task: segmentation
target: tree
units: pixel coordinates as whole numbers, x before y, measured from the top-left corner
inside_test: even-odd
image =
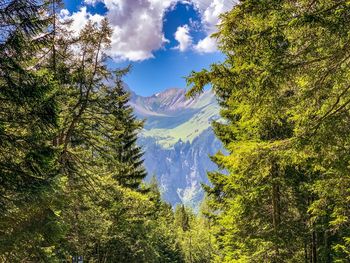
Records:
[[[115,87],[105,89],[105,99],[104,108],[105,112],[110,112],[113,119],[111,129],[115,129],[110,134],[108,139],[110,142],[110,150],[113,154],[113,159],[117,160],[118,169],[114,168],[116,173],[113,175],[116,181],[123,186],[133,189],[139,189],[140,185],[146,174],[142,159],[143,153],[141,148],[137,144],[137,137],[138,133],[143,127],[143,121],[137,120],[133,113],[133,109],[128,105],[130,94],[123,89],[125,85],[122,80],[122,77],[129,72],[129,68],[124,69],[116,72],[115,77]]]
[[[49,195],[55,190],[55,179],[58,173],[54,163],[56,159],[56,151],[50,144],[57,125],[57,105],[54,95],[57,90],[57,84],[53,79],[51,73],[41,68],[37,68],[35,55],[48,40],[44,33],[48,25],[48,21],[40,15],[46,6],[40,1],[1,1],[0,6],[0,136],[0,226],[0,259],[16,260],[21,256],[38,256],[56,238],[55,234],[49,234],[50,230],[56,227],[55,220],[56,216],[51,208],[52,200]],[[26,255],[22,252],[27,248],[31,249],[37,247],[37,251]],[[17,253],[11,254],[14,249]],[[3,258],[5,252],[7,256]]]
[[[111,32],[107,21],[103,20],[100,24],[88,23],[78,36],[58,24],[54,50],[42,64],[55,72],[55,77],[61,88],[56,97],[62,109],[59,114],[60,126],[52,143],[60,150],[58,164],[60,171],[59,183],[60,189],[56,195],[58,212],[66,233],[52,250],[56,258],[66,258],[70,255],[81,255],[90,260],[117,262],[159,262],[161,255],[170,259],[179,258],[178,249],[172,241],[173,235],[166,232],[166,224],[155,208],[163,206],[157,197],[155,201],[149,191],[144,191],[141,182],[146,174],[142,164],[142,150],[136,145],[137,131],[142,128],[143,122],[136,119],[128,103],[129,95],[124,89],[122,77],[128,72],[128,68],[112,72],[107,68],[105,51],[109,44]]]
[[[213,245],[211,242],[212,234],[210,225],[207,224],[208,222],[202,213],[196,214],[189,208],[187,208],[183,205],[177,205],[175,209],[174,216],[174,227],[176,230],[177,235],[177,239],[180,245],[181,250],[183,254],[184,261],[189,263],[212,262],[212,257]]]
[[[208,174],[213,187],[206,187],[215,219],[218,244],[223,253],[217,256],[217,262],[343,262],[349,258],[346,251],[348,235],[346,228],[349,210],[341,200],[347,200],[348,194],[343,190],[348,188],[349,178],[347,150],[348,138],[348,105],[349,91],[346,79],[349,75],[347,41],[349,7],[346,1],[271,1],[267,0],[259,1],[247,0],[240,3],[231,11],[222,16],[222,22],[216,35],[220,43],[220,49],[227,55],[224,63],[212,65],[211,69],[191,74],[187,80],[192,87],[191,95],[201,91],[206,84],[211,84],[222,108],[221,115],[227,122],[214,123],[215,132],[229,152],[228,157],[219,152],[213,159],[221,169],[228,171],[229,175],[218,172]]]

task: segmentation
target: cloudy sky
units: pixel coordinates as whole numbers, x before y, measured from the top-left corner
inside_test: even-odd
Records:
[[[72,26],[77,30],[81,29],[89,18],[97,22],[107,15],[113,30],[111,54],[110,67],[121,67],[132,63],[133,69],[126,79],[127,84],[140,95],[149,95],[171,87],[186,87],[184,78],[193,70],[198,70],[224,58],[217,50],[216,41],[209,36],[216,30],[216,26],[219,21],[218,17],[221,13],[231,9],[234,4],[235,0],[193,0],[189,1],[179,0],[65,0],[65,9],[61,11],[61,16],[73,18],[74,22]]]

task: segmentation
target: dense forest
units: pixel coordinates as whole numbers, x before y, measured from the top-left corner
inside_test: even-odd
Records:
[[[72,257],[82,256],[85,262],[187,262],[191,263],[220,262],[303,262],[307,263],[350,262],[350,87],[348,81],[350,74],[350,3],[346,0],[243,0],[222,16],[216,37],[226,60],[188,76],[189,97],[201,93],[209,83],[221,107],[221,119],[213,123],[215,133],[225,146],[226,153],[219,152],[211,158],[220,169],[208,174],[211,184],[203,186],[207,194],[197,213],[182,205],[173,208],[163,201],[155,178],[146,184],[142,149],[137,146],[137,135],[144,123],[137,119],[128,103],[130,94],[124,89],[124,78],[130,67],[112,70],[108,66],[107,52],[112,32],[106,19],[98,24],[90,21],[79,34],[70,30],[70,21],[61,19],[59,13],[63,4],[57,0],[0,0],[0,262],[72,262]]]

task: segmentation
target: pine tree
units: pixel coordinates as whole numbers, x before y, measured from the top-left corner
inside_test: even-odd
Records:
[[[83,255],[87,258],[102,261],[107,259],[112,262],[124,261],[129,262],[156,262],[158,250],[176,254],[176,249],[149,241],[150,237],[156,232],[154,224],[156,219],[154,207],[158,205],[142,192],[141,183],[146,174],[142,164],[142,151],[136,144],[138,130],[142,128],[143,122],[136,119],[128,102],[129,94],[124,91],[122,77],[127,73],[128,69],[112,72],[107,68],[105,51],[109,44],[110,30],[105,19],[101,24],[88,23],[77,37],[63,27],[65,34],[57,32],[56,45],[56,59],[50,57],[46,62],[47,68],[51,69],[55,68],[55,77],[62,87],[57,98],[62,107],[59,130],[53,142],[60,150],[59,166],[61,175],[60,180],[61,191],[56,196],[61,202],[57,208],[60,212],[61,220],[66,230],[66,234],[54,251],[60,258],[72,255]],[[164,243],[170,237],[164,234]],[[59,24],[56,29],[62,30]],[[79,54],[75,53],[76,50],[81,50]]]
[[[213,246],[212,240],[213,236],[211,230],[211,226],[207,224],[208,222],[202,213],[196,214],[189,208],[187,208],[183,205],[177,205],[175,209],[174,216],[174,227],[176,232],[177,240],[181,249],[183,256],[184,262],[195,263],[201,263],[212,262],[213,258],[214,244]]]
[[[129,68],[120,71],[116,74],[115,87],[111,90],[109,90],[107,95],[110,103],[106,104],[114,118],[114,128],[118,128],[118,133],[113,137],[111,138],[112,142],[112,149],[115,153],[114,157],[118,162],[119,167],[116,174],[114,176],[117,181],[123,186],[133,189],[139,189],[141,182],[146,177],[146,172],[143,166],[143,162],[142,158],[143,154],[142,149],[137,144],[137,139],[138,133],[143,127],[143,121],[137,120],[133,113],[133,109],[128,104],[131,95],[125,91],[122,79],[123,76],[128,73]]]
[[[57,207],[61,212],[61,220],[68,232],[59,247],[64,247],[64,251],[59,251],[60,256],[75,255],[89,255],[96,245],[105,239],[108,231],[108,206],[110,198],[108,191],[118,191],[110,180],[109,173],[106,168],[103,127],[107,118],[100,106],[101,102],[101,90],[105,88],[104,80],[110,76],[105,64],[106,57],[105,50],[109,46],[111,32],[107,20],[103,20],[100,25],[89,22],[77,36],[59,24],[56,25],[57,33],[54,50],[46,62],[46,66],[51,69],[55,69],[55,77],[60,84],[61,90],[56,96],[62,108],[59,116],[60,120],[59,128],[52,143],[60,150],[59,156],[60,182],[61,189],[56,197],[64,202]]]
[[[349,90],[347,83],[349,57],[347,53],[348,30],[349,8],[345,1],[248,1],[241,1],[233,10],[225,14],[216,36],[219,40],[221,50],[227,55],[224,63],[212,65],[211,70],[194,73],[187,79],[193,86],[190,96],[201,91],[207,83],[212,85],[222,108],[221,115],[227,122],[214,123],[215,132],[229,152],[229,156],[219,153],[212,158],[221,168],[230,174],[216,172],[208,174],[213,187],[206,187],[215,219],[218,244],[222,251],[217,257],[218,262],[330,262],[347,260],[348,232],[345,226],[349,221],[347,217],[349,210],[340,199],[347,200],[348,196],[343,189],[348,187],[349,178],[347,151],[343,146],[348,144],[347,127]],[[343,187],[336,187],[339,182]]]
[[[111,32],[106,19],[97,24],[90,21],[80,33],[69,30],[69,21],[62,22],[58,16],[62,2],[58,0],[36,1],[0,1],[0,153],[0,262],[59,262],[70,259],[71,255],[83,255],[87,261],[104,262],[185,262],[177,235],[172,207],[161,200],[157,183],[146,186],[142,181],[146,175],[142,159],[142,149],[137,146],[137,135],[144,123],[136,119],[131,108],[128,104],[130,95],[125,91],[122,77],[128,72],[128,68],[112,72],[106,65],[106,51],[109,47]]]
[[[50,196],[56,187],[55,180],[58,173],[55,165],[56,151],[50,143],[57,127],[57,104],[54,96],[57,90],[57,84],[53,79],[51,73],[37,66],[36,54],[48,41],[48,37],[45,33],[49,24],[48,20],[41,16],[46,7],[42,1],[18,1],[1,1],[0,6],[0,102],[0,208],[0,260],[15,262],[25,256],[29,258],[37,259],[44,256],[44,250],[54,242],[59,231],[54,212],[51,208],[53,200]]]

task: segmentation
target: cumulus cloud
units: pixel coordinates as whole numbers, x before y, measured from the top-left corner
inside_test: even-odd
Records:
[[[86,7],[82,7],[78,12],[75,12],[71,14],[68,10],[65,9],[61,10],[60,16],[62,20],[72,19],[72,22],[70,26],[70,29],[77,34],[82,30],[89,20],[94,21],[92,22],[100,23],[103,18],[103,16],[96,14],[93,15],[87,12],[87,8]]]
[[[191,26],[186,25],[178,28],[175,34],[175,39],[179,42],[179,46],[175,47],[181,51],[189,50],[187,49],[191,48],[199,53],[211,53],[217,51],[217,40],[210,36],[217,30],[217,26],[220,22],[220,15],[225,12],[229,11],[238,2],[235,0],[194,0],[190,1],[180,1],[183,3],[190,4],[194,5],[201,15],[201,22],[205,32],[206,36],[195,44],[194,45],[193,40],[190,35],[190,28],[199,26],[190,24]]]
[[[139,61],[151,58],[153,57],[153,52],[162,48],[169,41],[164,37],[163,26],[163,21],[165,13],[178,2],[193,4],[197,9],[201,15],[202,25],[205,30],[206,36],[195,44],[190,34],[191,30],[191,25],[180,26],[175,33],[175,38],[179,44],[176,48],[180,51],[184,51],[191,48],[201,53],[216,52],[216,41],[208,36],[215,32],[216,26],[219,22],[219,15],[223,12],[228,11],[233,5],[233,0],[134,0],[84,0],[85,5],[94,5],[98,2],[103,2],[107,9],[106,15],[108,18],[113,31],[111,47],[109,55],[116,60],[122,60]],[[72,27],[75,31],[81,30],[89,19],[98,22],[102,19],[102,15],[88,13],[86,7],[82,7],[79,11],[71,14],[66,10],[62,10],[61,17],[70,18],[74,20]]]
[[[98,2],[104,3],[108,11],[106,15],[110,22],[113,32],[111,39],[111,48],[108,53],[114,60],[122,60],[139,61],[154,57],[152,52],[160,49],[168,41],[165,37],[163,31],[163,19],[165,12],[176,0],[83,0],[86,5],[94,5]],[[73,19],[72,28],[75,32],[79,32],[85,25],[89,19],[95,22],[100,22],[103,17],[97,14],[93,15],[87,12],[86,7],[82,7],[79,11],[71,14],[66,10],[62,10],[61,15],[62,19]]]
[[[192,46],[192,38],[190,34],[190,29],[188,25],[183,25],[185,26],[179,26],[177,29],[177,30],[174,35],[176,40],[180,43],[179,44],[177,47],[174,48],[179,50],[182,52],[186,51],[186,50]]]
[[[175,34],[175,39],[179,42],[179,46],[175,47],[181,51],[184,51],[191,48],[199,53],[211,53],[217,51],[217,40],[210,36],[217,30],[217,26],[220,22],[220,15],[225,12],[229,11],[238,2],[235,0],[195,0],[189,1],[183,0],[182,3],[188,4],[192,4],[199,12],[201,16],[201,28],[204,29],[205,36],[202,40],[201,38],[197,43],[193,43],[193,40],[190,35],[190,29],[198,30],[198,25],[192,21],[189,28],[188,26],[178,28]]]
[[[206,37],[198,42],[194,47],[195,50],[200,53],[209,53],[217,51],[217,43],[216,39],[210,37],[217,30],[217,26],[220,22],[220,15],[225,12],[229,11],[237,2],[236,0],[192,0],[194,4],[200,12],[202,19],[202,23],[206,32]]]
[[[170,5],[172,1],[156,0],[104,0],[109,11],[107,15],[114,29],[114,33],[112,37],[112,49],[111,54],[114,58],[127,59],[134,61],[147,59],[153,57],[152,52],[161,48],[166,41],[163,32],[163,18],[165,11]]]
[[[84,3],[88,5],[94,5],[99,1],[97,0],[84,0]]]
[[[200,53],[209,53],[216,52],[217,50],[217,43],[216,39],[215,39],[210,36],[208,36],[198,42],[194,47],[195,50]]]
[[[207,26],[211,27],[216,26],[219,22],[219,18],[220,14],[229,10],[232,6],[232,2],[228,0],[214,0],[210,2],[210,3],[203,11],[203,21]]]

